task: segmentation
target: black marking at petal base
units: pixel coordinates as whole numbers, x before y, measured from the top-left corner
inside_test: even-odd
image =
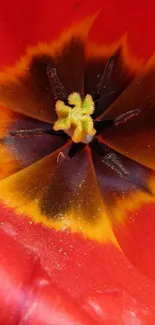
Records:
[[[50,123],[54,123],[57,117],[55,110],[55,104],[49,80],[47,76],[47,65],[54,62],[50,55],[37,54],[31,57],[31,59],[23,69],[22,67],[20,74],[14,78],[10,78],[5,82],[1,82],[0,87],[0,91],[1,103],[4,103],[3,106],[7,106],[8,109],[12,109],[21,114],[46,122]]]
[[[28,87],[31,91],[33,97],[37,98],[39,107],[41,107],[40,109],[47,111],[50,118],[54,121],[58,118],[57,117],[55,110],[55,101],[54,96],[51,90],[51,85],[49,79],[47,75],[47,67],[54,64],[53,62],[53,58],[50,56],[44,54],[40,55],[33,57],[30,63],[29,69],[27,74],[24,76],[23,80],[22,80],[26,87]],[[38,118],[39,120],[39,115]]]
[[[90,167],[89,163],[87,150],[83,149],[74,156],[73,159],[69,159],[66,151],[62,150],[62,153],[61,150],[56,158],[55,156],[54,170],[53,167],[51,171],[51,175],[52,176],[48,175],[48,183],[44,191],[41,199],[39,203],[40,208],[41,212],[48,218],[58,219],[60,220],[64,218],[71,210],[75,216],[75,217],[79,218],[81,213],[85,217],[90,218],[90,213],[87,213],[89,209],[91,204],[92,213],[96,216],[98,210],[98,206],[96,206],[96,197],[93,201],[94,194],[95,195],[93,191],[91,191],[91,185],[92,187],[90,176]],[[91,203],[85,197],[89,195]],[[60,159],[58,156],[61,154]]]
[[[106,121],[102,120],[104,121],[94,121],[94,127],[97,132],[97,134],[101,133],[106,129],[109,127],[113,126],[114,124],[112,120],[104,120]]]
[[[108,151],[109,153],[109,148],[105,145],[102,143],[98,141],[99,140],[94,138],[94,140],[90,143],[90,147],[98,153],[99,155],[104,156],[107,152]]]
[[[68,210],[71,204],[72,192],[72,190],[69,183],[67,185],[65,179],[65,174],[63,178],[63,176],[61,170],[60,173],[55,172],[57,173],[56,174],[52,180],[48,185],[46,191],[43,196],[40,202],[40,208],[41,212],[49,218],[51,218],[51,217],[55,219],[63,217],[63,216]]]
[[[84,89],[83,90],[84,69],[85,61],[84,48],[85,44],[84,43],[80,38],[76,37],[72,37],[68,43],[67,43],[61,51],[56,53],[54,59],[54,66],[56,69],[61,82],[63,85],[68,96],[73,92],[77,92],[81,94],[82,98],[83,97]]]
[[[54,99],[53,95],[52,97],[51,86],[50,81],[47,75],[47,67],[51,65],[52,67],[53,65],[53,58],[50,56],[42,54],[42,56],[40,53],[40,55],[33,57],[30,63],[29,71],[28,76],[29,81],[34,88],[33,91],[41,91],[41,95],[44,92]]]
[[[77,153],[81,150],[87,145],[83,143],[78,142],[80,143],[75,143],[73,141],[70,149],[68,155],[70,158],[73,158],[76,154]]]

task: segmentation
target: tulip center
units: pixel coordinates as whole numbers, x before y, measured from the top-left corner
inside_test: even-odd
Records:
[[[79,93],[75,92],[72,92],[68,97],[68,105],[66,105],[63,101],[59,100],[56,103],[56,111],[58,118],[53,127],[54,131],[59,131],[61,130],[68,134],[72,139],[73,142],[77,143],[81,142],[86,144],[91,142],[96,132],[94,128],[94,124],[93,120],[91,116],[94,113],[95,107],[93,100],[91,95],[86,95],[83,101]]]

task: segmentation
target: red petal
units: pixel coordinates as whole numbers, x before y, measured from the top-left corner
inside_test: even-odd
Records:
[[[59,229],[66,228],[78,233],[83,233],[84,237],[95,238],[100,242],[107,241],[113,242],[117,247],[117,242],[111,228],[108,220],[104,212],[104,209],[91,159],[90,154],[86,149],[78,153],[71,159],[68,157],[69,145],[65,146],[25,169],[7,178],[0,183],[0,198],[8,205],[16,209],[19,213],[23,213],[36,222],[40,222],[54,228]]]
[[[135,299],[124,291],[120,290],[106,290],[102,293],[99,293],[95,295],[91,295],[86,298],[84,302],[84,309],[96,320],[99,324],[110,325],[115,325],[113,324],[122,325],[130,325],[133,323],[134,325],[145,324],[154,325],[155,319],[155,308],[151,308],[149,309],[143,304],[139,301]]]
[[[1,262],[0,269],[0,320],[1,324],[6,325],[20,324],[35,325],[44,325],[48,324],[55,325],[91,325],[95,325],[94,320],[71,299],[68,295],[64,293],[51,283],[51,281],[49,277],[42,268],[38,259],[31,250],[25,248],[18,243],[9,235],[0,229],[1,243],[0,258]]]
[[[47,72],[50,64],[57,69],[58,77],[62,83],[68,96],[73,91],[81,92],[81,96],[84,92],[83,88],[84,84],[84,47],[86,38],[90,27],[96,16],[95,14],[88,17],[64,31],[58,39],[53,41],[46,40],[46,44],[40,41],[36,42],[34,48],[27,42],[26,50],[23,54],[23,56],[18,56],[13,66],[9,68],[4,67],[4,71],[0,75],[0,104],[14,111],[48,123],[53,123],[57,118],[54,107],[55,107],[55,99]]]
[[[29,0],[24,1],[16,0],[13,3],[7,0],[1,4],[0,21],[0,42],[1,46],[0,61],[0,66],[11,65],[24,54],[28,46],[33,46],[39,43],[48,43],[57,38],[60,33],[73,24],[75,24],[86,17],[95,13],[101,6],[101,1],[93,1],[84,3],[75,1],[68,0],[64,2],[60,1],[52,2],[48,0],[33,1]]]
[[[155,214],[155,175],[153,171],[117,153],[110,149],[104,157],[93,152],[93,158],[101,191],[105,205],[109,214],[109,217],[118,241],[125,254],[134,265],[142,272],[155,279],[155,254],[154,256],[155,238],[154,234],[155,222],[154,216]]]
[[[12,287],[12,280],[15,285],[16,290],[18,290],[16,283],[23,283],[24,279],[28,279],[28,273],[34,267],[32,262],[34,257],[40,258],[41,266],[46,269],[51,278],[51,281],[59,288],[63,289],[68,295],[76,300],[81,305],[83,305],[83,299],[88,303],[90,297],[96,297],[96,293],[100,293],[100,297],[97,298],[97,303],[103,313],[107,309],[107,319],[111,320],[112,314],[110,309],[112,303],[111,298],[108,302],[107,291],[113,292],[122,290],[126,292],[125,298],[120,294],[118,297],[118,302],[113,313],[119,309],[119,304],[121,304],[120,309],[130,311],[132,306],[133,311],[137,312],[137,306],[140,311],[142,305],[147,312],[146,316],[150,314],[153,306],[155,306],[155,299],[154,295],[155,285],[152,281],[138,272],[129,262],[120,250],[110,244],[98,244],[97,242],[83,239],[81,236],[72,234],[65,231],[60,232],[47,228],[40,224],[35,224],[23,216],[15,215],[14,212],[1,206],[1,227],[8,234],[4,237],[12,236],[19,242],[14,245],[12,239],[9,240],[10,244],[1,236],[1,242],[3,240],[3,251],[1,246],[0,254],[6,262],[3,268],[13,277],[9,278],[9,287],[10,296],[16,293]],[[38,273],[39,264],[36,265],[34,276],[24,287],[29,291],[32,286],[32,281]],[[4,297],[8,299],[8,290],[5,290],[1,305],[0,306],[4,306]],[[4,278],[0,274],[0,280],[6,283],[8,277]],[[48,295],[44,299],[44,304],[48,303]],[[42,305],[40,305],[39,316],[42,312]],[[27,257],[29,250],[31,251],[29,259]],[[22,297],[17,291],[16,297]],[[33,294],[37,295],[36,286]],[[150,325],[149,318],[145,325]],[[16,309],[18,305],[14,298]],[[12,298],[9,302],[11,309]],[[128,295],[134,299],[128,299]],[[45,278],[42,275],[40,280]],[[14,262],[16,255],[16,264]],[[134,302],[136,298],[136,307]],[[91,311],[88,312],[93,316]],[[67,303],[69,299],[66,297]],[[24,265],[21,268],[20,264]],[[52,309],[52,301],[51,304],[51,311]],[[25,314],[25,309],[22,309]],[[53,289],[51,287],[51,294]],[[33,302],[37,301],[32,299]]]
[[[121,46],[122,48],[123,54],[125,61],[131,68],[135,69],[139,69],[153,52],[155,47],[154,34],[154,16],[155,12],[154,1],[150,0],[141,2],[136,2],[133,0],[127,3],[122,0],[117,1],[113,0],[109,2],[103,2],[103,8],[98,18],[92,28],[89,38],[88,48],[87,50],[89,55],[100,57],[103,56],[108,57],[112,54]]]
[[[115,225],[115,232],[119,242],[123,250],[126,255],[130,260],[140,271],[144,273],[151,278],[155,279],[155,258],[154,253],[155,241],[154,230],[155,224],[154,220],[155,212],[155,202],[146,202],[137,197],[135,200],[136,203],[134,208],[129,208],[129,202],[127,205],[124,214],[126,221],[124,225],[120,224]]]

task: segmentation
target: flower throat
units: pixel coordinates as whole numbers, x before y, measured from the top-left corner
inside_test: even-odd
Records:
[[[106,88],[111,78],[112,73],[115,60],[113,55],[108,61],[98,83],[95,88],[94,95],[87,94],[83,100],[78,92],[73,92],[68,96],[66,92],[65,88],[59,78],[56,68],[51,65],[52,64],[47,65],[47,76],[49,80],[51,86],[51,90],[56,103],[55,108],[58,118],[56,122],[48,127],[38,128],[34,129],[20,130],[9,132],[10,136],[17,137],[24,137],[36,135],[47,134],[51,135],[71,138],[72,144],[71,153],[69,153],[70,158],[75,155],[77,151],[81,150],[85,145],[92,143],[93,147],[95,145],[93,143],[96,137],[96,136],[103,132],[106,128],[111,127],[117,127],[117,125],[128,122],[127,121],[140,113],[140,109],[132,110],[120,115],[113,120],[96,120],[97,116],[96,111],[96,104],[102,99],[101,94],[103,88]],[[107,96],[112,93],[105,95]]]

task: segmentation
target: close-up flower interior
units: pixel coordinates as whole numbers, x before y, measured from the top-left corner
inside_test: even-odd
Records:
[[[155,325],[155,53],[154,23],[155,11],[154,1],[81,1],[67,0],[63,3],[46,0],[20,0],[10,1],[1,4],[0,21],[0,220],[0,325],[24,324],[55,325],[99,325]]]

